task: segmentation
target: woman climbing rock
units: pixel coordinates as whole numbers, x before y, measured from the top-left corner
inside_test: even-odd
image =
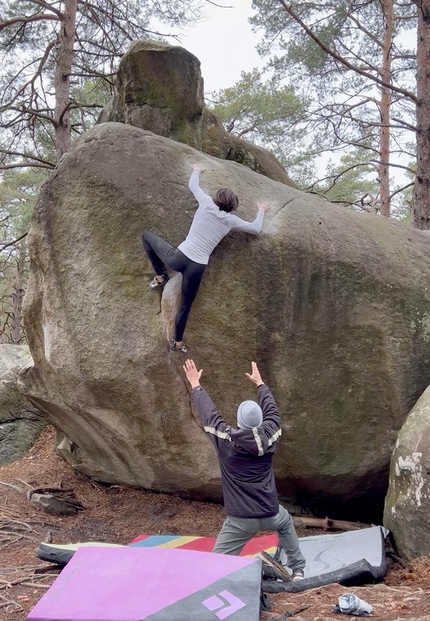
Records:
[[[212,252],[222,239],[232,230],[258,234],[261,230],[265,212],[271,207],[265,202],[257,203],[258,212],[254,222],[246,222],[232,213],[238,207],[239,199],[235,193],[225,187],[218,190],[213,198],[202,191],[199,184],[200,173],[206,169],[195,163],[189,182],[189,188],[198,202],[198,208],[195,214],[187,238],[176,248],[154,233],[145,231],[142,236],[143,246],[155,272],[154,278],[149,285],[153,289],[163,287],[169,278],[166,271],[166,267],[182,273],[183,279],[180,305],[175,318],[175,333],[170,342],[170,350],[186,354],[188,350],[183,341],[183,336],[190,310],[199,288],[203,274]]]

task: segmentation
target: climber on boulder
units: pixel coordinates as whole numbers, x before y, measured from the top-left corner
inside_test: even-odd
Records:
[[[257,203],[258,213],[253,222],[246,222],[232,213],[238,206],[239,200],[235,193],[225,187],[218,190],[213,198],[203,192],[199,185],[199,176],[205,169],[195,163],[189,182],[189,188],[198,202],[198,208],[195,214],[187,238],[176,248],[154,233],[145,231],[142,236],[143,246],[154,269],[156,275],[149,285],[152,289],[162,287],[169,279],[166,271],[166,267],[182,273],[182,288],[180,305],[175,318],[175,333],[170,342],[170,350],[186,354],[188,350],[183,341],[183,336],[190,310],[198,291],[203,274],[212,252],[222,239],[232,230],[258,234],[261,230],[265,213],[271,206],[265,202]]]

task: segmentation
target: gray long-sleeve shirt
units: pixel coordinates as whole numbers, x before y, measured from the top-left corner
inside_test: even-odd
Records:
[[[189,188],[198,202],[199,206],[195,214],[187,237],[178,247],[188,258],[195,262],[206,265],[213,250],[223,238],[232,230],[258,234],[261,230],[265,211],[259,208],[257,216],[253,222],[248,222],[230,213],[220,210],[211,197],[203,192],[199,185],[199,170],[193,170],[189,182]]]
[[[272,517],[278,513],[279,506],[272,463],[273,455],[281,435],[280,416],[273,396],[266,384],[258,387],[258,401],[263,413],[263,422],[258,428],[250,429],[232,428],[222,419],[207,392],[200,386],[192,390],[193,400],[202,423],[217,452],[221,472],[224,506],[228,515],[241,518],[259,518]]]

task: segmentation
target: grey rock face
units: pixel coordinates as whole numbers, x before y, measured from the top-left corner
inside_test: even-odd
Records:
[[[295,186],[278,160],[267,150],[228,134],[217,117],[205,106],[203,81],[200,70],[200,61],[192,54],[182,47],[169,45],[165,43],[144,40],[134,42],[121,60],[117,74],[117,94],[100,115],[99,122],[119,122],[126,123],[187,144],[215,157],[238,162],[272,179],[288,185]]]
[[[0,466],[10,463],[24,456],[40,434],[46,423],[36,408],[27,401],[19,392],[17,386],[18,375],[21,370],[32,362],[29,348],[25,345],[0,344]]]
[[[428,387],[409,414],[399,433],[391,461],[389,488],[385,503],[384,518],[384,525],[392,531],[398,550],[403,557],[409,560],[430,553],[430,540],[429,536],[430,528],[430,389]]]
[[[208,157],[183,144],[122,124],[104,123],[85,134],[44,184],[35,209],[29,240],[32,269],[25,301],[25,324],[35,365],[21,374],[20,385],[27,396],[70,441],[63,443],[63,454],[84,473],[107,482],[128,484],[201,498],[220,499],[220,478],[215,454],[196,417],[182,370],[184,356],[168,352],[180,276],[168,282],[162,293],[147,288],[153,272],[141,246],[141,231],[149,229],[177,245],[185,238],[197,205],[187,186],[193,162],[198,161],[207,168],[200,181],[207,192],[230,186],[240,197],[239,216],[251,221],[256,215],[255,201],[266,200],[271,203],[261,235],[229,234],[214,251],[189,318],[185,336],[190,355],[204,372],[202,382],[227,422],[234,424],[237,404],[256,395],[245,375],[254,359],[278,401],[283,423],[283,437],[274,461],[280,498],[329,516],[359,519],[381,518],[388,481],[389,462],[397,434],[413,404],[430,382],[430,238],[396,221],[344,209],[268,179],[236,163]]]

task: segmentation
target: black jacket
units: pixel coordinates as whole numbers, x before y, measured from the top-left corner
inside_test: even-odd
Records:
[[[250,429],[232,428],[222,419],[207,392],[201,386],[193,389],[192,396],[204,428],[214,445],[217,452],[221,471],[224,506],[228,515],[241,518],[261,518],[274,516],[278,513],[279,507],[272,464],[273,455],[281,433],[279,413],[272,394],[267,386],[263,385],[258,388],[258,401],[263,413],[263,421],[259,428]]]

